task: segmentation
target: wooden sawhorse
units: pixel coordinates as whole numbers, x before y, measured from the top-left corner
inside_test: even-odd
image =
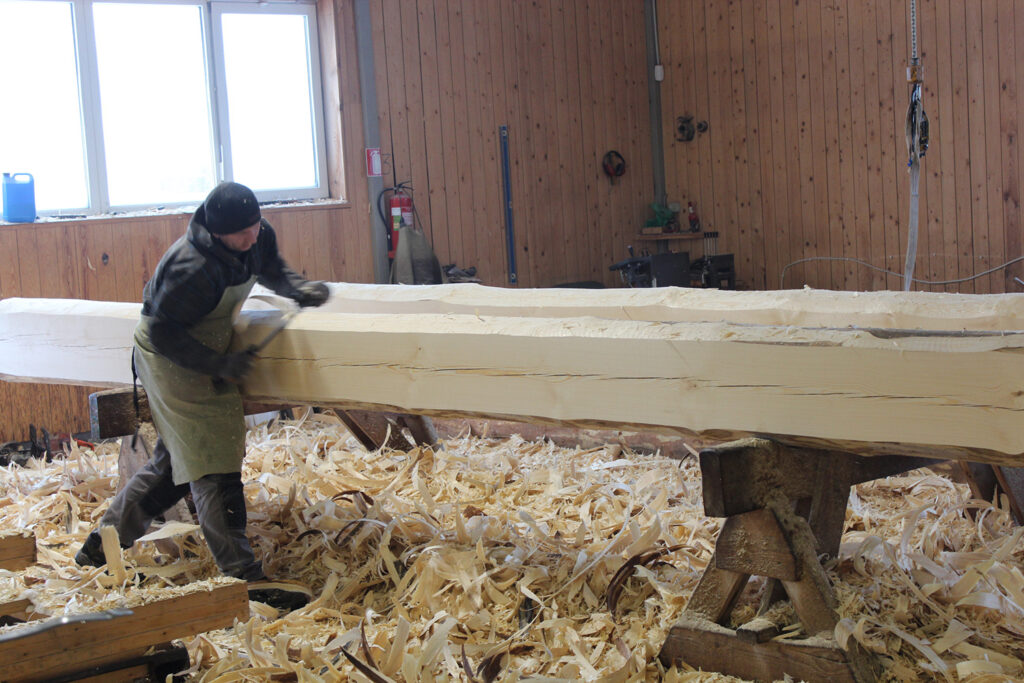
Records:
[[[838,555],[850,486],[935,463],[934,459],[897,456],[860,457],[840,452],[788,446],[767,439],[751,438],[705,449],[700,454],[705,514],[726,519],[710,561],[680,620],[670,631],[658,657],[667,667],[681,660],[694,667],[760,680],[776,680],[788,675],[808,681],[842,681],[866,683],[877,679],[878,663],[855,644],[846,652],[832,638],[837,619],[835,595],[818,557]],[[760,614],[779,598],[790,597],[808,639],[771,640],[779,630],[765,619],[756,618],[734,630],[724,626],[750,576],[769,577]]]

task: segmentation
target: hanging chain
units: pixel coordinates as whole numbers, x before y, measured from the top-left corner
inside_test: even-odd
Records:
[[[911,57],[913,65],[918,62],[917,31],[917,23],[916,0],[910,0],[910,7],[911,39],[912,53]]]

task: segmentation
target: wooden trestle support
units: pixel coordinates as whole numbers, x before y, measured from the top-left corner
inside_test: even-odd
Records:
[[[666,666],[681,660],[694,667],[759,680],[777,680],[789,676],[807,681],[845,681],[861,683],[877,680],[878,662],[854,643],[844,652],[832,637],[837,622],[836,597],[818,557],[837,557],[850,486],[934,463],[928,458],[893,456],[862,457],[822,450],[789,447],[767,439],[749,438],[702,450],[700,456],[705,514],[726,518],[712,558],[688,604],[681,620],[671,629],[658,657]],[[756,618],[734,630],[725,626],[743,589],[752,575],[769,578],[758,614],[788,595],[808,638],[772,640],[779,630],[766,619]]]

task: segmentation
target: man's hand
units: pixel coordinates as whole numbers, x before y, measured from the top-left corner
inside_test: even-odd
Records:
[[[240,384],[251,368],[256,355],[248,351],[224,354],[221,359],[215,375],[215,379]]]
[[[321,281],[307,281],[298,287],[298,293],[294,300],[302,307],[316,307],[321,305],[326,302],[330,295],[329,289],[325,283]]]

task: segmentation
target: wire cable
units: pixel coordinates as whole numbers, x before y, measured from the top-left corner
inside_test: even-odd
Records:
[[[879,267],[863,260],[851,257],[833,257],[815,256],[799,259],[788,264],[783,268],[780,274],[780,289],[784,289],[784,278],[789,268],[802,263],[813,261],[847,261],[857,263],[873,270],[904,279],[903,274]],[[956,284],[973,280],[1008,267],[1024,260],[1024,255],[1013,259],[1001,265],[967,277],[949,280],[933,281],[911,278],[912,282],[932,286]]]

